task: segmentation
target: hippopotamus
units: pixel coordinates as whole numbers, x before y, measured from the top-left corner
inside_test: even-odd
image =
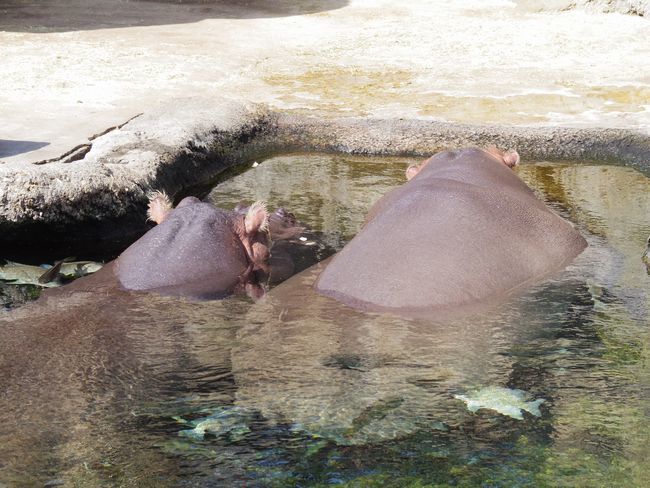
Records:
[[[516,151],[503,151],[496,149],[465,148],[440,152],[421,163],[409,167],[406,172],[407,182],[385,195],[371,208],[359,233],[327,265],[314,284],[316,291],[357,309],[374,312],[390,312],[405,316],[418,316],[457,311],[491,302],[564,267],[587,246],[586,241],[570,223],[549,209],[512,170],[520,161]]]
[[[234,210],[225,210],[193,197],[186,197],[174,209],[166,195],[158,192],[151,195],[148,214],[150,220],[158,224],[124,251],[114,263],[114,272],[121,286],[127,290],[148,291],[199,298],[221,298],[235,291],[243,290],[257,297],[264,291],[256,286],[260,273],[269,275],[271,269],[269,265],[270,251],[273,239],[290,239],[300,234],[304,228],[297,225],[293,215],[281,208],[269,215],[264,204],[258,201],[249,206],[238,205]]]

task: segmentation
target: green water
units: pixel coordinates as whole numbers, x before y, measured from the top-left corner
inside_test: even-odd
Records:
[[[68,486],[550,486],[645,486],[650,460],[650,281],[641,258],[650,229],[650,179],[633,170],[613,165],[536,163],[522,166],[516,171],[553,208],[576,224],[590,245],[567,270],[484,315],[451,322],[403,319],[358,313],[309,292],[309,287],[280,285],[257,304],[245,297],[198,303],[167,297],[86,292],[25,306],[0,314],[4,357],[18,364],[3,381],[0,415],[0,486],[28,486],[59,481]],[[319,259],[342,247],[357,231],[369,206],[389,189],[401,183],[408,160],[340,156],[299,155],[274,158],[216,187],[208,199],[227,208],[241,201],[266,200],[270,206],[284,206],[312,228],[318,242],[312,257]],[[517,389],[526,393],[526,401],[540,400],[539,417],[523,410],[520,420],[487,408],[471,412],[458,396]],[[515,401],[504,393],[500,402]]]

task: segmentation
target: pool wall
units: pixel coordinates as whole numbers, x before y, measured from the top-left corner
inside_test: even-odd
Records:
[[[244,105],[226,100],[180,99],[110,129],[58,158],[31,163],[0,163],[0,256],[29,255],[31,251],[55,256],[70,253],[81,255],[117,253],[148,229],[145,219],[147,195],[151,190],[164,190],[176,201],[188,194],[205,194],[213,184],[238,166],[284,152],[335,152],[391,156],[426,156],[446,148],[493,145],[517,149],[523,160],[576,161],[597,161],[631,166],[650,176],[650,135],[628,129],[465,125],[418,119],[339,118],[279,112],[262,105]]]

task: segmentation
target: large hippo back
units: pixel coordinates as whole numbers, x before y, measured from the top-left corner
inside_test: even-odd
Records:
[[[126,250],[116,261],[116,274],[122,286],[132,290],[169,290],[176,294],[203,297],[217,297],[227,293],[238,283],[238,277],[244,274],[248,265],[244,248],[234,232],[232,223],[233,213],[195,199],[190,204],[182,205],[171,211],[165,221],[151,230]]]
[[[373,206],[360,233],[338,254],[321,274],[315,286],[320,293],[333,297],[356,308],[373,311],[390,311],[405,315],[418,315],[482,303],[535,280],[564,266],[586,247],[586,242],[569,223],[548,209],[516,175],[512,170],[484,151],[476,148],[439,153],[410,181],[386,195]]]

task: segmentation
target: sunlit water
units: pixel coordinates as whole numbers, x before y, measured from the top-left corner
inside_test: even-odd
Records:
[[[99,288],[25,305],[0,314],[0,408],[0,486],[171,486],[314,486],[336,484],[351,486],[646,486],[650,463],[650,277],[640,259],[650,230],[650,179],[633,170],[614,166],[540,163],[520,166],[518,173],[554,209],[577,224],[590,246],[567,270],[482,315],[449,323],[357,313],[309,291],[309,272],[296,285],[282,284],[257,304],[244,297],[198,303],[160,296],[119,294]],[[370,204],[402,181],[407,160],[303,155],[274,158],[216,187],[208,199],[225,208],[262,198],[272,206],[283,205],[311,227],[319,241],[312,255],[320,260],[340,248],[356,233]],[[521,420],[485,408],[472,413],[456,395],[470,396],[488,386],[523,390],[527,401],[542,400],[539,417],[523,411]]]

